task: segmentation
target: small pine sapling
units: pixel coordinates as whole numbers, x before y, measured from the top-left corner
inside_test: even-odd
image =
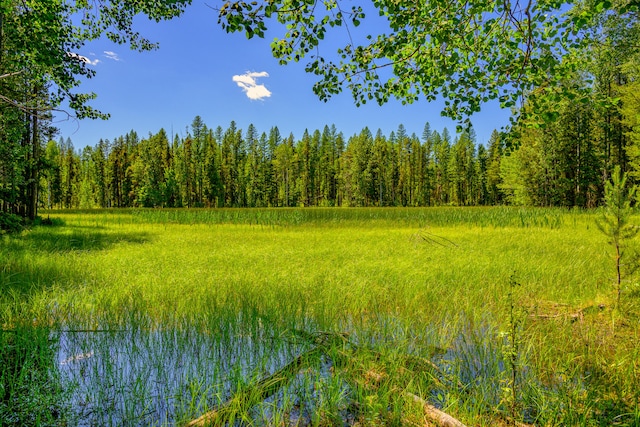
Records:
[[[616,287],[617,294],[616,307],[620,306],[621,289],[623,277],[623,268],[627,269],[624,274],[630,274],[636,269],[631,266],[637,262],[638,255],[625,253],[629,243],[639,232],[640,228],[630,223],[630,219],[633,212],[631,205],[636,194],[636,186],[626,187],[627,177],[626,173],[622,173],[619,166],[615,166],[610,182],[605,183],[605,202],[602,216],[595,221],[599,229],[608,238],[609,242],[615,249]]]

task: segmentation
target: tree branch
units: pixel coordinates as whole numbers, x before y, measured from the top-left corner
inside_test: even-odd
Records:
[[[0,74],[0,79],[7,78],[13,76],[18,75],[22,73],[22,71],[18,71],[16,72],[8,73],[1,75]]]

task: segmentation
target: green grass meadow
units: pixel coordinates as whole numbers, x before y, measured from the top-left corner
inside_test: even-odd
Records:
[[[218,411],[202,425],[399,425],[428,425],[419,398],[471,426],[513,425],[517,422],[541,426],[640,426],[640,287],[634,279],[624,282],[621,307],[615,307],[613,251],[595,225],[596,211],[494,207],[478,208],[131,210],[49,211],[53,226],[37,226],[18,235],[1,235],[0,306],[0,425],[186,425],[212,410]]]

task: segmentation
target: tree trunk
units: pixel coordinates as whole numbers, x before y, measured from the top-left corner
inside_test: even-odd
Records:
[[[2,69],[3,49],[3,18],[4,14],[2,10],[0,8],[0,70]]]
[[[38,112],[33,110],[31,117],[32,122],[31,131],[31,141],[32,146],[31,159],[29,167],[29,171],[27,189],[27,216],[30,220],[34,220],[37,216],[39,177],[39,157]]]

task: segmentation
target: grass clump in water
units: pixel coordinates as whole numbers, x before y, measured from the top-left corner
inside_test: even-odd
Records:
[[[66,404],[69,393],[65,391],[54,361],[57,350],[57,342],[52,337],[48,328],[26,326],[22,325],[10,330],[0,331],[0,419],[2,425],[11,426],[37,425],[42,426],[62,426],[67,424],[68,408]]]

